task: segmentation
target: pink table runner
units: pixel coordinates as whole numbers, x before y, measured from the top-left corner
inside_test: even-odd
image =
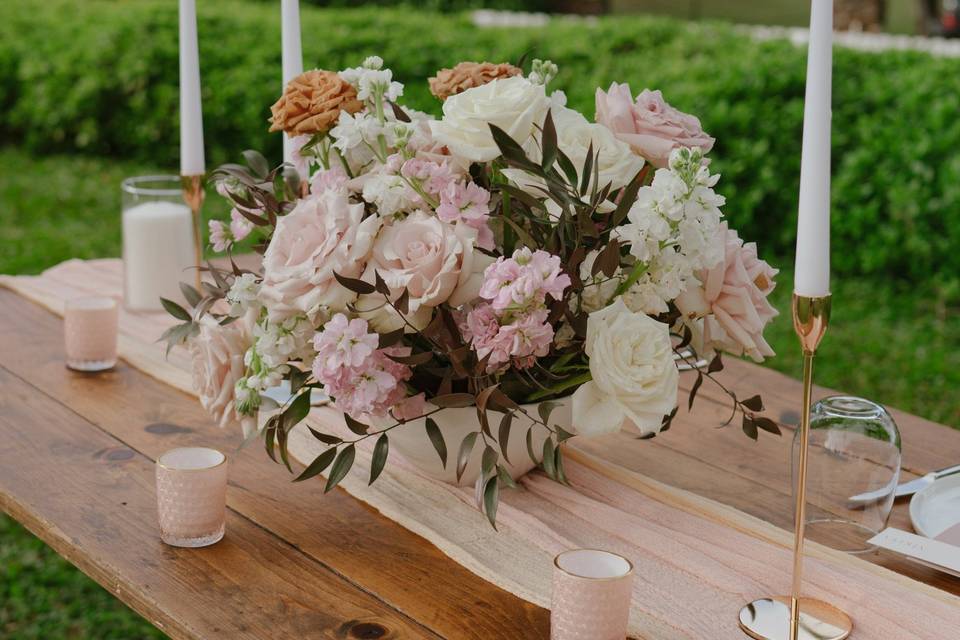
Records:
[[[473,506],[473,492],[430,480],[395,456],[375,486],[367,487],[370,449],[359,452],[355,468],[341,486],[350,493],[436,545],[450,557],[482,577],[537,605],[549,607],[551,559],[558,551],[577,546],[603,547],[623,554],[636,564],[637,577],[629,632],[636,637],[663,639],[737,639],[745,637],[737,627],[736,614],[744,603],[758,596],[786,593],[790,583],[790,534],[731,508],[660,483],[577,450],[573,440],[566,467],[572,487],[558,485],[537,472],[524,478],[518,491],[504,491],[498,516],[500,531],[495,533]],[[804,593],[836,603],[851,614],[855,623],[854,638],[939,640],[951,636],[960,625],[960,599],[861,560],[809,543]],[[62,315],[64,299],[86,293],[121,296],[120,260],[71,261],[59,265],[38,276],[0,277],[0,283]],[[120,355],[134,366],[182,390],[192,392],[187,354],[174,350],[167,361],[156,338],[171,321],[163,314],[122,312]],[[305,460],[323,449],[303,428],[291,433],[291,452]],[[340,416],[331,409],[316,409],[307,420],[332,428],[344,428]]]

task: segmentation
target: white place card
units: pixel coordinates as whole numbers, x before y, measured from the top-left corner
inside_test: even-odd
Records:
[[[909,559],[930,567],[943,571],[960,578],[960,548],[942,541],[931,539],[893,528],[888,528],[872,538],[869,543],[905,556]]]

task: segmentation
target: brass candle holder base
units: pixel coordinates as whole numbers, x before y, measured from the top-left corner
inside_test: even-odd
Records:
[[[812,396],[814,356],[828,326],[831,308],[831,296],[813,297],[799,295],[794,293],[792,306],[794,327],[800,341],[803,353],[803,392],[800,427],[800,441],[797,490],[795,505],[795,532],[793,554],[792,595],[757,599],[742,608],[739,617],[740,628],[749,636],[758,640],[842,640],[850,635],[853,625],[849,616],[831,604],[813,599],[801,597],[806,501],[806,481]]]
[[[201,210],[205,196],[203,175],[181,175],[181,182],[184,201],[192,212],[194,236],[196,273],[195,280],[196,289],[202,293],[201,284],[201,273],[200,268],[203,262],[203,239]]]
[[[753,601],[742,608],[739,615],[739,626],[749,636],[757,640],[842,640],[848,637],[852,631],[852,621],[843,611],[823,601],[807,598],[799,598],[799,613],[796,630],[796,635],[792,635],[792,605],[793,599],[789,596],[777,596],[772,598],[764,598]]]

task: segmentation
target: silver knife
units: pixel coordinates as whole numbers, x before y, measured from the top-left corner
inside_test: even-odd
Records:
[[[930,472],[923,476],[900,484],[896,488],[894,494],[897,498],[914,494],[928,486],[938,479],[955,474],[960,473],[960,465],[955,465],[946,468]],[[861,504],[877,501],[890,494],[890,487],[884,487],[880,489],[856,495],[849,498],[850,503]]]

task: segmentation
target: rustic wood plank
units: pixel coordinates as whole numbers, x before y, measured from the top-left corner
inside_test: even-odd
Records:
[[[435,634],[338,576],[240,515],[228,511],[227,537],[213,547],[196,550],[175,549],[160,542],[157,527],[152,462],[4,369],[0,369],[0,432],[0,506],[54,548],[173,638],[362,638],[439,638]]]
[[[435,547],[339,489],[323,496],[321,482],[290,483],[285,471],[268,460],[258,445],[252,445],[233,457],[228,502],[232,508],[359,586],[447,638],[548,638],[548,612],[482,580],[447,557]],[[174,446],[199,445],[214,446],[231,453],[239,445],[239,435],[216,429],[193,397],[175,390],[121,362],[115,370],[101,375],[78,374],[64,368],[61,339],[62,323],[58,317],[7,291],[0,292],[0,363],[129,446],[151,458]]]

